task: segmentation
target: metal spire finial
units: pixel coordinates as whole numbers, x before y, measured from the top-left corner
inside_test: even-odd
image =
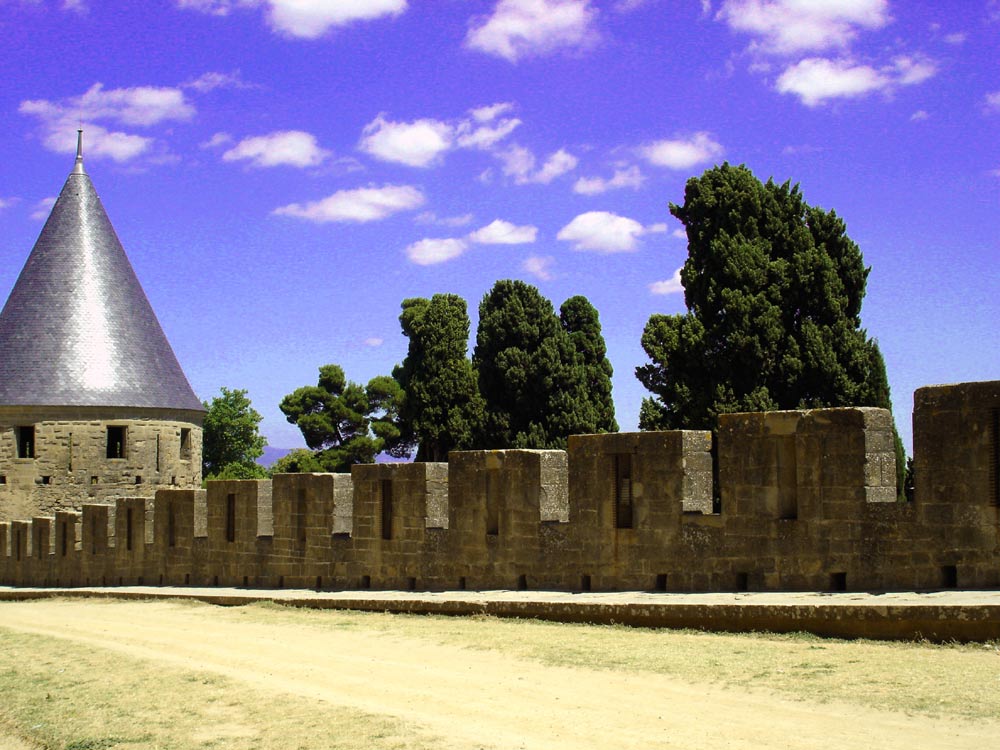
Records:
[[[78,131],[78,137],[76,158],[72,174],[84,174],[83,164],[82,143],[82,135],[83,131],[81,127]]]

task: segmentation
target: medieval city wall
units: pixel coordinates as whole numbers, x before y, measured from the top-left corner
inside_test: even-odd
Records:
[[[348,474],[277,475],[272,481],[211,481],[207,490],[159,489],[154,500],[135,497],[0,525],[0,580],[5,584],[55,586],[139,584],[413,590],[498,589],[714,591],[799,590],[829,591],[1000,587],[1000,381],[923,388],[915,393],[914,430],[916,493],[913,502],[897,502],[891,416],[884,409],[854,408],[724,415],[716,433],[689,431],[572,436],[566,452],[521,450],[452,452],[447,463],[358,465]]]
[[[0,407],[0,520],[13,520],[39,513],[50,514],[63,510],[79,510],[84,502],[113,503],[116,498],[127,496],[153,498],[159,488],[197,488],[201,485],[202,413],[152,409],[135,409],[92,407]]]

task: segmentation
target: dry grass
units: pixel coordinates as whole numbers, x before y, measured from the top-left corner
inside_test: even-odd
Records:
[[[20,737],[45,748],[72,750],[161,750],[196,748],[215,748],[292,750],[298,748],[374,748],[390,750],[433,748],[438,744],[433,737],[421,736],[403,722],[298,697],[276,698],[217,675],[174,669],[98,649],[73,645],[47,637],[0,631],[0,735],[6,722]]]
[[[805,634],[727,634],[558,623],[486,617],[463,618],[294,609],[267,603],[227,611],[223,616],[260,622],[285,622],[322,629],[370,630],[469,648],[491,650],[550,665],[665,674],[693,683],[708,683],[736,689],[765,690],[812,702],[834,701],[914,714],[996,719],[1000,716],[1000,642],[938,645],[922,642],[889,642],[827,639]]]
[[[586,669],[660,673],[690,684],[712,684],[736,691],[765,691],[814,703],[831,701],[912,714],[997,720],[1000,715],[1000,644],[947,645],[832,640],[803,635],[731,635],[681,631],[663,631],[486,618],[454,618],[293,609],[271,604],[228,609],[193,603],[218,623],[261,623],[309,631],[346,630],[495,652],[537,663]],[[186,670],[44,636],[16,633],[0,628],[0,745],[3,749],[4,722],[43,747],[82,750],[142,748],[420,748],[437,746],[440,740],[404,722],[291,695],[260,692],[246,684],[211,673]]]

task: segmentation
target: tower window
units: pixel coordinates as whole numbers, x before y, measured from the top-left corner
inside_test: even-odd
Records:
[[[180,460],[191,460],[191,429],[187,428],[181,428],[180,433]]]
[[[125,426],[107,426],[107,447],[106,456],[110,459],[121,459],[126,457],[126,433],[127,431]]]
[[[35,426],[20,426],[15,428],[17,445],[17,458],[35,458]]]

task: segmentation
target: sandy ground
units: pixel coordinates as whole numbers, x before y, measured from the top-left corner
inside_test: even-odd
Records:
[[[265,691],[317,699],[332,704],[395,717],[450,740],[446,748],[878,748],[978,748],[992,746],[1000,732],[1000,723],[916,717],[851,706],[798,702],[763,692],[748,692],[685,683],[665,676],[549,666],[492,652],[466,649],[375,632],[322,630],[304,625],[237,622],[212,616],[214,609],[161,602],[107,604],[82,600],[43,601],[0,605],[0,627],[61,638],[152,662],[219,674]]]

